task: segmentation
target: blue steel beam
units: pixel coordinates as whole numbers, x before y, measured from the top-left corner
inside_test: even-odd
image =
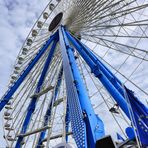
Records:
[[[63,61],[63,65],[66,79],[66,85],[69,109],[70,113],[70,118],[72,125],[77,126],[77,123],[73,120],[79,120],[78,117],[78,116],[73,115],[77,112],[72,113],[71,108],[72,105],[75,105],[69,100],[71,96],[70,94],[69,96],[69,92],[71,93],[72,90],[70,89],[76,90],[76,96],[73,96],[73,103],[77,98],[80,105],[80,110],[79,110],[83,115],[83,119],[82,121],[85,125],[83,130],[85,130],[86,137],[85,141],[81,141],[81,138],[78,142],[78,138],[82,136],[81,135],[80,131],[78,131],[83,127],[79,127],[80,129],[74,129],[77,128],[72,126],[72,132],[74,133],[74,137],[76,141],[78,147],[84,148],[88,147],[95,148],[96,142],[96,141],[104,136],[104,125],[101,119],[96,116],[93,109],[85,87],[82,80],[81,76],[76,63],[74,55],[74,49],[70,47],[70,45],[67,38],[64,30],[63,27],[60,27],[59,34],[60,32],[60,44],[61,44],[63,60],[65,60],[67,57],[67,61]],[[69,89],[70,85],[72,85],[75,87],[73,88]],[[67,75],[72,75],[72,77],[71,78]],[[69,66],[69,73],[67,70]],[[78,108],[76,105],[75,108]],[[71,83],[68,82],[71,81]]]
[[[21,84],[32,69],[34,66],[39,60],[45,52],[46,50],[49,46],[53,40],[54,39],[55,39],[57,35],[57,31],[55,34],[51,36],[49,40],[47,41],[46,45],[42,47],[35,57],[28,65],[28,66],[23,72],[15,83],[11,87],[6,93],[0,101],[0,112],[3,108],[9,101],[15,92]]]
[[[126,101],[123,96],[118,90],[119,85],[117,86],[113,84],[110,80],[111,79],[107,77],[110,75],[107,74],[106,76],[103,72],[100,65],[98,65],[98,63],[91,58],[87,52],[84,51],[87,51],[83,49],[86,48],[80,44],[72,37],[68,31],[66,31],[67,38],[68,38],[80,54],[89,66],[91,70],[92,74],[93,72],[95,76],[100,80],[103,85],[113,97],[118,104],[124,112],[128,117],[130,120],[130,116],[128,108]]]
[[[51,113],[54,102],[56,101],[59,90],[61,84],[63,72],[63,68],[61,68],[61,69],[58,76],[58,80],[54,90],[54,93],[53,94],[50,102],[48,108],[44,117],[44,122],[43,126],[47,126],[49,122],[51,119]],[[46,130],[45,130],[41,132],[39,138],[38,143],[36,147],[37,148],[41,148],[42,142],[44,140],[46,132]]]
[[[80,43],[78,39],[76,39],[78,44],[79,44],[85,48],[83,48],[85,51],[90,57],[93,61],[97,63],[97,65],[101,66],[100,67],[100,70],[104,71],[104,73],[106,76],[107,77],[111,80],[113,79],[117,81],[121,86],[122,84],[122,82],[108,69],[98,58],[86,45],[81,42]],[[68,31],[67,34],[69,34],[70,35]]]
[[[42,87],[42,85],[44,81],[46,75],[51,61],[53,57],[54,52],[56,47],[56,45],[58,41],[58,36],[56,36],[56,40],[55,38],[51,48],[49,52],[49,54],[46,61],[42,72],[38,83],[36,89],[35,93],[39,93]],[[22,127],[21,134],[22,134],[26,133],[29,123],[31,119],[31,117],[35,109],[37,101],[37,97],[33,97],[28,107],[27,113],[23,124]],[[21,135],[20,138],[19,136],[15,147],[18,148],[22,147],[21,146],[21,142],[23,141],[23,137]],[[47,49],[50,46],[46,46]]]
[[[74,46],[76,47],[76,46],[80,48],[78,49],[82,48],[92,61],[99,67],[100,71],[104,72],[103,73],[110,81],[120,93],[123,97],[124,95],[124,94],[122,86],[122,82],[108,69],[97,57],[89,48],[78,40],[73,37],[72,36],[67,30],[66,33],[66,34],[70,40],[70,41],[74,40],[77,42],[73,42]]]
[[[72,71],[70,65],[69,59],[67,53],[67,49],[66,49],[64,40],[61,30],[59,35],[60,37],[60,43],[62,51],[63,65],[64,75],[66,79],[65,79],[66,84],[67,96],[69,111],[71,123],[72,130],[73,132],[73,136],[77,144],[78,148],[84,148],[87,143],[86,138],[86,134],[85,125],[83,121],[83,113],[82,113],[80,104],[78,100],[78,96],[77,91],[73,82],[74,82],[74,77],[73,79]]]
[[[123,90],[122,84],[99,60],[91,51],[89,48],[84,45],[79,41],[75,39],[71,36],[69,32],[66,32],[66,34],[68,38],[75,47],[86,62],[89,66],[91,70],[95,75],[101,82],[121,108],[130,120],[132,121],[133,115],[134,117],[135,123],[132,124],[137,128],[137,131],[136,131],[141,141],[144,146],[146,145],[147,147],[148,143],[147,141],[148,135],[147,129],[148,125],[148,121],[147,117],[148,113],[148,108],[137,99],[133,94],[133,92],[127,89],[126,91],[124,94],[124,88]],[[130,111],[131,112],[128,106],[131,106],[133,114],[132,117],[129,112]],[[130,102],[127,102],[127,98],[126,98],[125,93],[126,93]],[[108,75],[110,74],[112,75],[113,79]],[[114,81],[111,80],[116,80]],[[119,82],[117,83],[114,82]]]

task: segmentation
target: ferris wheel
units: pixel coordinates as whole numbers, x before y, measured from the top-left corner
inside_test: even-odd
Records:
[[[69,148],[73,147],[84,148],[122,148],[131,147],[146,148],[148,145],[148,110],[147,106],[148,94],[148,72],[147,68],[148,64],[148,0],[51,0],[43,11],[31,30],[24,43],[16,60],[7,91],[0,100],[0,110],[4,110],[3,120],[4,138],[8,147],[23,148],[49,148],[60,148],[64,147]]]

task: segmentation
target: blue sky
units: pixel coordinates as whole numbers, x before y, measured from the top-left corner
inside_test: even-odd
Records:
[[[10,77],[9,77],[13,69],[13,66],[20,49],[26,37],[33,25],[37,18],[40,14],[48,2],[48,0],[0,0],[0,96],[2,96],[5,91],[6,91],[8,82]],[[1,113],[0,120],[0,132],[1,130],[0,136],[0,148],[5,147],[4,145],[5,142],[1,139],[3,139],[3,130],[1,124],[2,126],[2,115]]]
[[[0,3],[0,52],[0,95],[4,92],[6,84],[8,83],[10,73],[12,72],[12,69],[17,55],[26,37],[37,18],[46,5],[48,1],[46,0],[43,1],[39,0],[31,0],[33,1],[25,0],[1,0]]]
[[[7,89],[7,85],[10,77],[9,77],[13,69],[14,64],[17,56],[24,41],[26,37],[33,25],[36,20],[46,5],[49,1],[50,0],[0,0],[0,96],[2,96],[6,90]],[[5,142],[1,140],[2,138],[3,139],[2,120],[1,114],[0,114],[0,148],[2,148],[6,146],[1,147],[2,143],[4,145]],[[129,65],[134,65],[132,64],[136,61],[131,61],[131,64],[128,60],[127,69],[127,73]],[[138,79],[142,86],[146,83],[143,83],[143,79]],[[145,70],[145,74],[146,76],[148,71]],[[118,59],[119,61],[122,59]],[[144,88],[147,89],[147,87]],[[146,65],[145,63],[144,66]],[[144,75],[144,70],[143,73]]]

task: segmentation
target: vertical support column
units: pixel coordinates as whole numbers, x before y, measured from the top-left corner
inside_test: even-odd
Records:
[[[35,93],[39,93],[42,87],[42,85],[44,81],[46,75],[51,61],[56,47],[56,45],[58,41],[58,36],[56,36],[56,40],[55,38],[51,48],[49,52],[49,54],[46,61],[42,72],[38,83],[36,89]],[[37,101],[37,97],[33,97],[28,107],[27,113],[23,124],[22,127],[21,134],[27,133],[26,132],[29,125],[29,123],[31,119],[32,113],[34,112],[36,105]],[[19,136],[15,147],[18,148],[22,147],[21,146],[21,142],[23,141],[23,137],[20,136],[20,138]],[[50,46],[46,46],[47,49]]]
[[[3,108],[9,101],[15,92],[22,83],[26,77],[32,69],[34,66],[39,60],[45,52],[51,43],[55,38],[57,35],[57,33],[55,33],[55,34],[51,36],[49,40],[47,41],[46,45],[42,47],[40,51],[38,52],[36,56],[28,65],[28,66],[20,76],[16,82],[15,82],[13,86],[11,86],[11,87],[3,97],[0,101],[0,112]]]
[[[61,26],[59,31],[60,35],[60,42],[62,50],[63,61],[63,65],[66,79],[66,85],[68,101],[70,115],[70,119],[72,124],[72,131],[78,147],[88,147],[95,148],[96,141],[104,136],[104,126],[102,121],[95,114],[92,107],[85,87],[81,78],[81,76],[77,67],[74,55],[74,49],[70,47],[70,45],[67,38],[64,30]],[[83,137],[85,138],[85,141],[81,138],[81,130],[83,126],[83,134],[85,131],[85,136],[82,136]],[[76,96],[71,96],[73,90],[75,95]],[[77,106],[74,105],[75,101],[77,101]],[[78,116],[77,113],[77,109],[78,111]],[[83,114],[83,118],[81,117]],[[80,122],[78,121],[81,120]]]
[[[54,103],[57,97],[61,83],[62,79],[63,72],[63,68],[61,68],[61,69],[58,76],[58,80],[53,93],[51,100],[45,115],[44,118],[44,124],[43,125],[44,127],[48,125],[48,124],[51,119],[51,113],[53,106]],[[41,148],[42,142],[44,140],[46,132],[46,130],[45,130],[41,132],[39,136],[38,144],[37,144],[36,148]]]

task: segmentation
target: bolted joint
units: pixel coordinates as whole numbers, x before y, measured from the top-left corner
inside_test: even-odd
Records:
[[[72,82],[76,85],[79,83],[77,82],[79,81],[75,80]]]
[[[69,62],[70,65],[72,65],[72,62]]]
[[[97,66],[94,66],[91,70],[92,74],[93,72],[96,77],[101,77],[102,73],[100,71]]]
[[[75,60],[79,59],[78,58],[78,56],[74,56]]]
[[[118,83],[115,78],[116,77],[111,77],[110,81],[113,83]]]
[[[99,124],[97,122],[97,125],[95,127],[96,130],[99,130]]]
[[[9,99],[5,98],[4,99],[0,101],[1,102],[6,102],[7,104],[8,100]]]
[[[72,50],[70,51],[74,52],[74,49],[68,45],[69,47],[68,46],[67,50]]]
[[[83,109],[82,113],[83,115],[83,119],[86,119],[87,117],[87,115],[85,111]]]
[[[71,49],[74,53],[75,52],[74,48],[71,47]]]
[[[74,52],[74,49],[68,44],[65,45],[67,50],[70,50]]]
[[[66,50],[67,49],[71,48],[69,44],[64,46],[66,46]]]

